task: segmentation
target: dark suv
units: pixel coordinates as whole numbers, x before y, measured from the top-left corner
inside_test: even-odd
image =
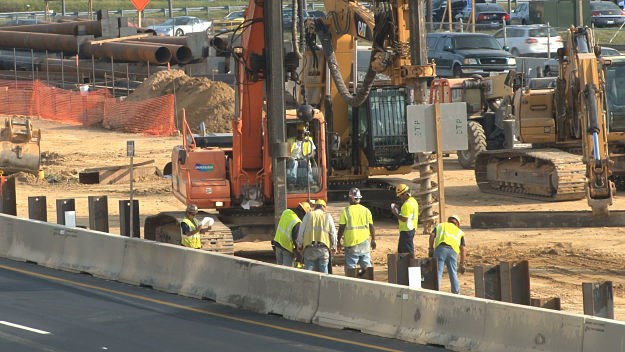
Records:
[[[467,77],[475,74],[487,76],[491,73],[502,73],[516,69],[516,60],[510,53],[506,51],[492,35],[475,33],[458,33],[445,32],[441,33],[427,33],[428,59],[436,62],[436,71],[439,76],[448,77]]]

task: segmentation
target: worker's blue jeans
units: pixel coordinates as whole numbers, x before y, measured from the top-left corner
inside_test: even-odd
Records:
[[[416,231],[414,228],[413,230],[407,231],[400,231],[398,246],[398,253],[410,253],[414,258],[414,245],[413,241]]]
[[[305,248],[303,255],[304,263],[304,268],[307,270],[315,271],[323,273],[328,273],[329,255],[329,251],[327,247],[323,246],[309,246]]]
[[[446,266],[449,275],[452,293],[457,294],[459,293],[459,284],[457,274],[457,254],[452,247],[444,245],[440,245],[435,249],[434,256],[437,260],[438,274],[438,282],[440,287],[442,280],[443,271],[445,266]]]
[[[276,263],[279,265],[294,267],[295,259],[295,258],[294,254],[284,249],[277,246],[275,247]]]
[[[351,247],[345,247],[345,268],[355,268],[359,264],[362,270],[372,266],[371,261],[369,240],[366,241]]]
[[[314,183],[314,181],[311,168],[309,164],[308,160],[302,159],[289,159],[287,162],[287,183],[292,184],[298,183],[307,184],[305,182]],[[306,174],[309,180],[306,180],[305,176]]]

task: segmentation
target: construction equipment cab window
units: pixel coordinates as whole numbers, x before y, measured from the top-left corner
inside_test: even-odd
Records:
[[[289,155],[290,156],[287,160],[287,191],[298,193],[309,188],[313,193],[319,190],[321,183],[319,168],[321,163],[316,152],[319,141],[317,121],[314,121],[308,125],[301,123],[287,123],[287,139]]]
[[[611,132],[625,132],[625,85],[617,82],[621,77],[625,77],[625,57],[616,57],[611,60],[611,64],[606,69],[606,83],[608,112],[608,130]]]

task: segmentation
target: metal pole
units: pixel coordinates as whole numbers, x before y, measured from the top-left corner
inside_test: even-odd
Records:
[[[32,79],[33,83],[35,81],[34,72],[34,51],[35,50],[31,49],[31,71]]]
[[[138,11],[138,27],[141,28],[142,26],[142,11]]]
[[[453,23],[452,12],[451,1],[447,1],[447,9],[449,24],[449,30],[451,33],[453,29],[452,27]]]
[[[50,84],[49,71],[49,63],[48,56],[48,52],[46,49],[45,53],[46,61],[46,81],[48,85]]]
[[[92,61],[92,77],[93,79],[92,86],[95,91],[96,85],[96,79],[95,66],[95,62],[93,54],[91,57]]]
[[[173,17],[172,12],[173,14],[173,0],[168,0],[168,8],[169,14],[168,12],[168,17],[171,18]]]
[[[61,69],[61,83],[63,88],[64,86],[64,54],[65,53],[61,52],[61,63],[60,61]]]
[[[129,231],[130,237],[134,237],[133,219],[134,217],[133,195],[134,191],[133,176],[133,156],[130,156],[130,167],[129,171],[130,183],[130,193],[129,197],[130,201],[129,210],[130,214],[129,219]]]
[[[14,47],[14,73],[15,87],[17,90],[17,61],[16,54],[16,50]]]
[[[129,76],[129,65],[127,62],[126,67],[126,80],[127,96],[130,95],[130,91]]]
[[[579,26],[583,26],[584,22],[583,13],[583,0],[578,0],[577,3],[578,22],[576,25]]]
[[[114,98],[115,96],[115,82],[114,65],[114,60],[112,56],[111,59],[111,69],[112,73],[111,80],[112,92]]]
[[[286,170],[286,155],[282,155],[280,151],[286,142],[284,87],[283,83],[284,73],[284,60],[283,55],[268,55],[266,61],[268,72],[266,82],[268,126],[270,139],[270,152],[272,156],[275,220],[276,228],[282,213],[287,207]],[[264,31],[266,52],[271,53],[283,53],[282,1],[269,1],[264,3],[265,21]]]

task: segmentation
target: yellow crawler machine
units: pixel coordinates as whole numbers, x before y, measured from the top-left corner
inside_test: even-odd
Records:
[[[608,215],[614,192],[614,184],[609,177],[614,173],[618,181],[625,173],[625,164],[621,161],[625,131],[625,108],[617,98],[620,90],[625,90],[617,81],[625,81],[625,60],[600,56],[600,48],[594,44],[591,30],[586,27],[570,27],[566,46],[558,51],[560,66],[558,77],[537,79],[527,87],[516,91],[513,100],[513,110],[516,126],[516,135],[519,141],[532,144],[532,148],[485,151],[479,154],[476,161],[476,180],[482,192],[505,193],[548,200],[565,200],[587,198],[594,215]]]
[[[315,106],[324,112],[330,133],[328,153],[328,197],[333,200],[343,199],[349,188],[355,186],[360,188],[366,203],[373,211],[388,212],[388,205],[396,198],[393,189],[397,184],[408,182],[404,179],[390,178],[394,175],[404,175],[413,172],[414,154],[408,152],[406,106],[412,103],[411,86],[418,78],[435,76],[434,65],[411,65],[410,49],[409,8],[406,0],[375,1],[368,7],[355,0],[326,0],[324,4],[326,18],[308,22],[306,28],[306,48],[303,58],[303,91],[299,101]],[[371,42],[371,53],[367,73],[361,82],[357,77],[355,63],[358,40]],[[380,74],[389,78],[383,83],[375,79]]]

